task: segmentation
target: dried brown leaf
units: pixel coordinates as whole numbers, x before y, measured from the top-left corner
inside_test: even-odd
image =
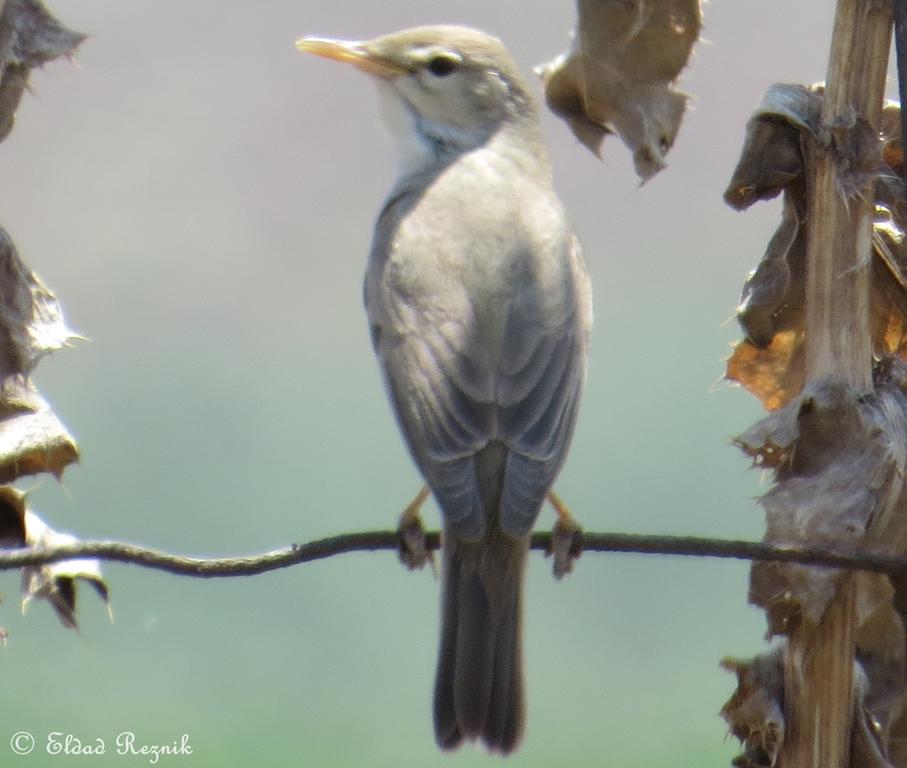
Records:
[[[822,103],[820,86],[805,87],[801,85],[780,83],[770,87],[764,96],[761,104],[748,121],[741,155],[724,196],[726,203],[737,210],[744,210],[759,200],[767,200],[775,197],[803,176],[802,137],[803,133],[814,134],[817,129]],[[802,188],[793,202],[798,210],[800,220],[804,220],[805,192]]]
[[[784,658],[785,646],[783,642],[770,651],[750,659],[725,658],[721,666],[737,675],[737,688],[720,713],[728,724],[732,735],[741,741],[744,752],[731,762],[738,768],[771,768],[777,764],[785,734]],[[898,748],[897,737],[891,726],[902,716],[904,703],[903,666],[898,662],[860,650],[854,668],[854,699],[851,754],[848,768],[891,768],[903,763],[893,758]]]
[[[750,428],[735,443],[758,464],[773,468],[774,486],[760,501],[766,513],[765,542],[778,546],[818,546],[836,550],[897,554],[907,553],[907,486],[904,481],[907,462],[907,363],[898,358],[887,358],[874,368],[874,393],[862,396],[844,382],[831,376],[808,384],[803,392]],[[857,571],[848,575],[854,589],[855,685],[849,768],[889,768],[904,765],[905,751],[902,746],[907,731],[905,661],[907,642],[903,618],[907,613],[907,579]],[[725,664],[738,673],[738,690],[722,711],[746,749],[733,765],[754,768],[773,765],[777,752],[765,747],[765,736],[777,732],[777,722],[784,723],[783,675],[790,685],[803,671],[794,660],[783,671],[780,650],[754,661]],[[815,632],[846,574],[837,569],[755,561],[751,568],[750,601],[766,610],[770,634],[789,634],[804,621]]]
[[[750,456],[775,456],[775,486],[759,500],[766,512],[766,542],[776,545],[812,545],[846,550],[864,547],[900,554],[907,546],[899,521],[904,473],[907,466],[907,399],[898,387],[879,387],[873,396],[858,398],[850,387],[833,377],[812,383],[787,406],[763,419],[735,442]],[[766,610],[771,634],[787,634],[801,619],[818,624],[841,579],[840,570],[779,563],[754,562],[751,572],[750,601]],[[890,595],[879,596],[868,587],[875,583],[867,578],[857,598],[864,621],[884,604],[891,604]]]
[[[30,383],[23,379],[12,377],[0,390],[0,483],[7,483],[24,476],[48,472],[59,478],[67,466],[79,460],[78,445],[59,419]]]
[[[732,762],[738,768],[769,768],[775,765],[785,737],[783,665],[783,647],[778,647],[771,652],[748,659],[725,658],[720,662],[723,668],[736,674],[738,682],[736,690],[722,708],[720,714],[728,724],[732,735],[742,742],[745,752]]]
[[[0,483],[7,483],[19,477],[48,471],[59,478],[66,466],[79,459],[76,442],[28,380],[28,376],[43,356],[78,338],[66,327],[60,306],[55,296],[34,273],[24,265],[7,233],[0,227]]]
[[[100,561],[91,557],[22,568],[22,606],[23,612],[33,599],[45,599],[53,606],[61,622],[68,628],[77,628],[75,615],[78,580],[87,581],[104,601],[112,619],[109,591],[102,574]],[[75,543],[79,540],[70,534],[55,531],[30,509],[26,509],[24,516],[27,546],[35,548],[51,547]]]
[[[805,379],[804,330],[791,330],[778,332],[767,347],[760,349],[747,339],[737,344],[726,366],[726,378],[739,383],[760,400],[765,408],[771,411],[781,408],[790,402],[802,389]]]
[[[34,272],[28,269],[20,258],[7,232],[0,227],[0,382],[13,375],[28,375],[43,356],[67,345],[77,337],[66,327],[58,300],[55,295]]]
[[[552,111],[567,122],[576,137],[597,156],[606,133],[616,132],[633,153],[637,173],[644,182],[665,166],[665,156],[675,142],[688,97],[672,88],[672,84],[686,65],[701,28],[700,0],[578,0],[578,22],[571,49],[538,69],[544,83],[547,104]]]
[[[807,234],[806,195],[802,157],[804,142],[816,140],[823,88],[780,84],[770,87],[760,107],[748,123],[746,142],[724,199],[740,211],[758,200],[769,199],[783,191],[785,201],[783,219],[758,266],[747,279],[737,317],[747,337],[737,345],[727,364],[726,376],[754,393],[768,410],[785,406],[802,389],[804,368],[804,296],[806,277],[805,255]],[[881,137],[866,121],[854,116],[831,130],[826,138],[835,151],[838,162],[838,183],[842,196],[850,196],[870,178],[878,180],[874,221],[870,319],[874,354],[878,357],[895,354],[907,357],[907,246],[904,236],[906,208],[903,185],[895,169],[882,160],[901,164],[899,107],[889,104],[883,112]],[[798,227],[792,238],[791,226]]]
[[[737,310],[737,317],[750,342],[762,350],[770,345],[780,325],[784,324],[783,315],[790,315],[793,308],[790,286],[791,280],[791,252],[800,232],[800,221],[794,204],[789,199],[785,199],[782,222],[768,244],[765,254],[757,267],[747,278],[742,289],[741,300]]]
[[[75,615],[77,588],[77,580],[87,581],[102,598],[110,611],[109,592],[101,571],[100,560],[84,558],[22,568],[22,605],[23,611],[33,599],[44,599],[50,602],[64,626],[73,628],[77,626]],[[0,486],[0,548],[45,548],[75,543],[79,540],[72,535],[55,531],[27,506],[25,494],[9,486]]]
[[[12,127],[16,108],[26,88],[30,69],[40,66],[59,57],[72,55],[85,36],[68,29],[56,20],[39,0],[7,0],[0,8],[0,93],[0,141],[6,138]]]

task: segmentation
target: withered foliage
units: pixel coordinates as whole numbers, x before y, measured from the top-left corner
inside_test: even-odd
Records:
[[[741,211],[758,201],[783,195],[783,218],[758,265],[745,281],[737,314],[746,338],[737,344],[727,364],[726,375],[755,394],[769,411],[785,406],[804,388],[804,324],[808,219],[804,159],[806,144],[816,139],[823,95],[822,86],[776,84],[767,91],[762,104],[748,122],[744,147],[725,196],[726,203]],[[889,104],[885,107],[880,131],[859,118],[841,129],[836,143],[841,196],[849,197],[869,178],[876,178],[870,321],[875,357],[895,355],[907,358],[907,244],[903,243],[907,211],[901,177],[903,158],[898,105]]]
[[[74,337],[65,325],[60,307],[54,295],[37,276],[24,265],[6,232],[0,227],[0,482],[6,483],[26,475],[49,472],[59,477],[67,465],[79,459],[75,441],[29,381],[29,375],[41,357],[69,343]]]
[[[68,29],[57,21],[38,0],[6,0],[0,15],[0,141],[6,138],[12,129],[15,113],[21,98],[27,87],[30,70],[63,56],[70,56],[86,36]]]
[[[737,316],[746,338],[737,344],[727,366],[727,376],[755,394],[771,413],[734,441],[758,466],[772,471],[772,488],[759,499],[766,516],[765,542],[780,546],[811,545],[846,551],[903,554],[907,551],[907,487],[907,247],[904,243],[905,207],[899,106],[886,104],[879,127],[858,116],[822,127],[823,87],[775,84],[748,122],[744,146],[724,200],[740,211],[759,201],[783,196],[782,219],[761,260],[744,284]],[[816,632],[845,580],[851,580],[855,598],[854,708],[850,736],[850,768],[886,768],[907,765],[907,686],[905,682],[905,618],[907,614],[907,579],[790,564],[753,562],[748,599],[766,612],[769,637]],[[810,159],[819,146],[833,152],[838,195],[847,202],[867,187],[874,189],[870,292],[870,330],[875,361],[872,394],[859,393],[835,376],[806,381],[805,330]],[[738,688],[721,712],[745,748],[734,765],[749,768],[776,765],[789,724],[785,721],[784,679],[797,680],[804,674],[801,655],[785,652],[784,641],[772,652],[748,661],[725,661],[725,666],[738,674]]]
[[[565,121],[578,139],[596,155],[600,154],[603,138],[610,133],[617,133],[633,154],[637,174],[643,183],[665,167],[665,156],[674,144],[689,96],[671,87],[687,63],[701,28],[700,0],[578,0],[578,22],[570,50],[538,68],[544,84],[546,101],[550,109]]]
[[[734,441],[757,465],[773,471],[773,487],[759,499],[766,516],[765,542],[778,546],[816,545],[838,550],[900,554],[907,551],[907,527],[902,522],[907,509],[907,362],[890,356],[874,366],[874,393],[865,396],[833,376],[812,381],[784,407],[771,413]],[[855,701],[851,738],[851,768],[898,766],[907,758],[903,736],[907,735],[904,620],[907,603],[907,581],[872,573],[848,573],[837,569],[755,561],[751,567],[749,601],[765,610],[769,635],[787,636],[805,624],[812,632],[819,624],[845,578],[854,580],[857,655]],[[738,689],[721,712],[745,747],[734,763],[741,768],[774,765],[785,731],[781,654],[777,652],[746,662],[728,662],[724,665],[738,673]]]
[[[745,751],[732,762],[736,768],[768,768],[775,765],[785,735],[785,723],[783,711],[783,654],[780,646],[769,653],[750,659],[724,658],[721,663],[722,667],[737,675],[737,689],[721,710],[721,714],[728,723],[732,735],[741,741]]]
[[[831,377],[812,382],[794,401],[758,422],[734,442],[760,466],[773,469],[774,485],[759,501],[766,513],[767,530],[764,541],[777,545],[803,544],[848,550],[856,548],[898,552],[897,543],[906,544],[907,534],[887,527],[896,519],[907,461],[907,401],[899,383],[891,382],[888,365],[878,368],[876,392],[860,398],[850,387]],[[754,562],[751,573],[750,602],[766,610],[770,634],[787,634],[795,623],[803,620],[818,624],[844,573],[838,570],[790,564]]]
[[[110,611],[109,593],[97,559],[83,558],[23,568],[22,574],[22,610],[34,599],[47,600],[53,607],[64,627],[77,628],[75,613],[78,581],[87,581],[102,598]],[[2,486],[0,490],[0,546],[6,548],[49,547],[75,543],[79,540],[72,535],[56,531],[32,510],[27,507],[25,495],[8,486]]]
[[[736,442],[758,465],[772,469],[775,481],[771,490],[760,499],[768,520],[765,541],[778,545],[808,544],[892,553],[904,552],[906,534],[899,518],[907,507],[904,474],[907,457],[907,395],[907,365],[891,357],[875,368],[875,394],[859,397],[849,386],[832,378],[811,383],[799,396],[749,429]],[[756,562],[751,569],[750,602],[766,610],[770,635],[787,635],[803,622],[817,626],[843,578],[855,578],[857,641],[855,706],[852,733],[852,767],[900,765],[900,734],[907,725],[902,719],[905,702],[904,667],[903,586],[879,574],[862,573],[849,575],[836,569]],[[725,661],[724,665],[738,674],[738,688],[722,710],[733,734],[742,740],[745,752],[733,763],[741,768],[774,766],[785,733],[782,654],[778,649],[749,661]]]
[[[0,226],[0,483],[8,483],[25,476],[46,472],[60,478],[65,468],[79,458],[76,442],[28,378],[41,358],[77,338],[66,326],[60,305],[52,291],[24,264],[7,232]],[[0,141],[6,138],[13,126],[15,112],[26,89],[30,70],[57,58],[70,55],[85,37],[69,30],[54,19],[38,0],[8,0],[0,6]],[[75,627],[76,581],[88,580],[107,602],[109,596],[97,560],[70,560],[22,570],[23,607],[33,599],[48,599],[66,627]],[[48,547],[76,541],[75,537],[55,531],[27,507],[24,495],[8,485],[0,486],[0,548]],[[0,629],[0,638],[6,639],[6,632]]]
[[[25,475],[46,472],[59,476],[67,465],[78,459],[76,442],[30,383],[28,377],[40,359],[70,342],[74,337],[65,324],[60,306],[53,292],[24,264],[7,232],[0,226],[0,482],[6,483]],[[53,18],[39,1],[33,0],[5,0],[0,16],[0,141],[9,133],[22,90],[14,82],[24,87],[29,70],[61,56],[69,56],[85,37],[67,29]]]
[[[725,658],[721,663],[723,667],[737,675],[737,688],[719,713],[727,721],[730,731],[743,744],[743,752],[732,761],[734,768],[774,768],[778,763],[786,731],[784,715],[784,658],[786,644],[782,642],[771,650],[750,659]],[[889,657],[864,651],[858,640],[858,649],[853,669],[855,702],[851,731],[851,750],[848,768],[894,768],[904,765],[907,749],[903,743],[907,727],[907,719],[904,715],[903,659],[901,655]]]

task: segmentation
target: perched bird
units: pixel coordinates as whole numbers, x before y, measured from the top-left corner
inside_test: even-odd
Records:
[[[387,122],[399,146],[399,176],[378,216],[365,282],[365,302],[373,341],[391,403],[410,452],[443,513],[441,640],[434,699],[435,734],[440,747],[451,750],[465,739],[481,739],[490,750],[508,754],[519,744],[525,720],[521,652],[522,584],[531,528],[565,459],[574,428],[586,367],[588,334],[591,323],[591,293],[581,249],[553,188],[548,157],[541,138],[536,106],[514,62],[499,40],[466,27],[417,27],[361,43],[309,38],[296,42],[299,50],[349,63],[376,78]]]

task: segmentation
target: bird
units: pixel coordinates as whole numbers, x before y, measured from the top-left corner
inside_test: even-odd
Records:
[[[586,374],[592,307],[590,283],[580,243],[553,186],[551,165],[541,134],[537,106],[514,60],[499,39],[466,26],[423,26],[359,42],[306,36],[295,43],[300,51],[352,64],[377,82],[382,114],[398,147],[398,176],[377,218],[366,270],[364,296],[371,337],[391,405],[411,455],[442,515],[441,628],[433,707],[436,743],[446,751],[479,739],[490,752],[509,754],[518,747],[524,730],[525,712],[521,632],[524,576],[532,526],[564,463],[573,434]]]

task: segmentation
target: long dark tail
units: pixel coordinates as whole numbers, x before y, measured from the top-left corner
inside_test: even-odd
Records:
[[[454,749],[465,739],[480,738],[490,750],[506,754],[514,750],[522,734],[525,718],[521,638],[522,610],[522,585],[529,540],[528,536],[515,539],[501,532],[495,514],[489,516],[485,536],[475,543],[458,540],[453,532],[446,530],[443,557],[441,639],[434,700],[435,739],[443,749]],[[495,449],[495,454],[484,456],[483,489],[488,488],[489,508],[496,510],[500,495],[503,454]]]

